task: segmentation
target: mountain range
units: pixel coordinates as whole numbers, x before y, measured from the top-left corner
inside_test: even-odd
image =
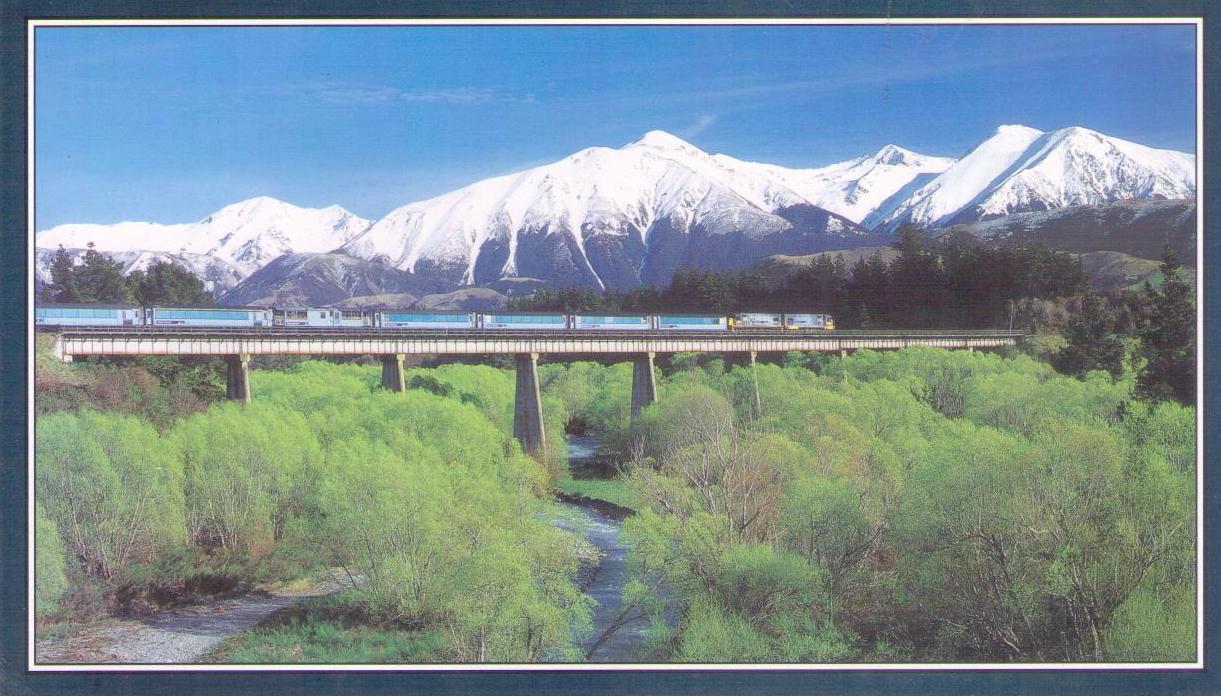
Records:
[[[37,233],[39,271],[44,280],[50,253],[60,245],[79,254],[88,241],[123,261],[130,271],[162,258],[184,264],[205,279],[224,302],[249,302],[294,297],[309,301],[391,293],[440,293],[474,285],[515,292],[542,284],[624,289],[648,284],[665,285],[677,267],[745,268],[765,257],[884,244],[899,226],[908,223],[932,229],[976,225],[1018,214],[1136,200],[1191,199],[1195,194],[1195,159],[1191,154],[1151,148],[1078,127],[1045,132],[1023,126],[1003,125],[960,158],[934,157],[889,144],[873,154],[819,168],[795,169],[707,153],[673,135],[655,130],[620,148],[594,147],[519,173],[484,180],[436,197],[407,204],[372,222],[336,206],[309,210],[262,196],[231,205],[196,223],[172,225],[132,221],[110,225],[65,224]]]
[[[177,263],[191,270],[217,292],[230,288],[283,254],[297,252],[328,252],[368,228],[371,223],[338,206],[316,209],[302,208],[269,197],[261,196],[227,206],[197,222],[182,224],[162,224],[150,222],[122,222],[110,225],[90,224],[63,224],[36,234],[38,270],[44,281],[49,280],[48,269],[51,255],[60,245],[80,257],[89,243],[123,263],[125,273],[144,269],[157,260]]]

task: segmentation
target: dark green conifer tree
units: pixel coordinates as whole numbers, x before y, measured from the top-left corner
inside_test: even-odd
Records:
[[[1125,351],[1123,342],[1115,332],[1115,316],[1101,296],[1092,293],[1084,296],[1081,309],[1073,318],[1066,331],[1067,344],[1055,357],[1055,365],[1061,372],[1080,377],[1090,370],[1105,370],[1115,378],[1122,376]]]
[[[1153,399],[1176,399],[1183,403],[1190,404],[1195,402],[1196,377],[1196,315],[1192,287],[1181,277],[1180,266],[1172,250],[1168,245],[1165,250],[1161,269],[1162,281],[1156,289],[1146,280],[1145,291],[1152,304],[1152,314],[1140,332],[1141,351],[1146,363],[1138,379],[1138,392]]]
[[[51,282],[43,289],[43,299],[50,302],[61,303],[80,302],[80,297],[76,288],[75,271],[72,257],[61,244],[57,249],[50,265]]]
[[[134,301],[124,277],[122,264],[114,260],[109,256],[98,251],[91,241],[87,247],[83,264],[72,272],[80,301],[96,303],[120,303]]]
[[[205,289],[204,282],[192,272],[178,265],[169,262],[155,261],[143,272],[134,272],[127,278],[135,300],[142,305],[165,305],[210,306],[214,304],[213,296]]]

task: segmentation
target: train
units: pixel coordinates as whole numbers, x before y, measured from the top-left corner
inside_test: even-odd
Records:
[[[739,313],[730,315],[667,313],[641,314],[573,314],[546,312],[495,312],[431,311],[404,309],[368,310],[325,308],[225,307],[176,307],[92,304],[44,304],[35,307],[35,325],[48,328],[81,327],[281,328],[397,330],[514,330],[529,331],[550,330],[573,331],[692,331],[835,330],[832,315],[816,313]]]

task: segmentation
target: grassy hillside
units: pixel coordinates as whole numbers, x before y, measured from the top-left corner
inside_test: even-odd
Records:
[[[808,267],[812,262],[821,257],[828,257],[833,259],[837,256],[842,256],[848,269],[860,259],[871,257],[875,252],[880,252],[884,260],[889,262],[897,256],[897,252],[893,248],[886,246],[873,246],[843,250],[825,251],[812,254],[795,256],[785,255],[775,255],[767,257],[758,263],[755,269],[762,274],[771,283],[779,283],[796,271]]]
[[[1080,253],[1103,251],[1117,251],[1139,258],[1153,259],[1161,257],[1163,247],[1169,243],[1183,264],[1191,266],[1195,263],[1197,216],[1195,201],[1190,200],[1152,201],[1132,200],[1100,205],[1071,206],[1048,211],[1015,214],[987,221],[951,226],[940,232],[941,236],[965,232],[987,241],[1025,240],[1041,242],[1051,248]]]
[[[1120,289],[1140,289],[1147,278],[1155,285],[1160,284],[1160,261],[1146,258],[1142,258],[1116,251],[1094,251],[1081,254],[1084,267],[1089,279],[1091,289],[1101,291]],[[795,272],[807,267],[817,258],[842,256],[848,269],[859,260],[880,251],[883,259],[889,262],[897,256],[897,252],[889,247],[864,247],[850,250],[828,251],[799,256],[776,255],[768,257],[759,263],[755,269],[764,276],[770,285],[777,285]],[[1194,286],[1196,275],[1195,268],[1184,266],[1182,270],[1185,278]]]

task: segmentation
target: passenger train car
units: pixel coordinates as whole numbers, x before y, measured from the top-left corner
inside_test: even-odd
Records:
[[[730,328],[734,330],[767,329],[786,329],[790,330],[817,329],[834,330],[834,323],[830,314],[763,313],[740,313],[733,316],[730,321]]]
[[[730,316],[703,314],[568,314],[545,312],[480,312],[401,310],[353,310],[329,308],[193,307],[145,307],[122,305],[48,304],[35,307],[35,324],[41,327],[108,326],[133,326],[201,328],[298,328],[392,330],[587,331],[698,331],[831,330],[835,328],[832,316],[825,314],[741,313]]]

